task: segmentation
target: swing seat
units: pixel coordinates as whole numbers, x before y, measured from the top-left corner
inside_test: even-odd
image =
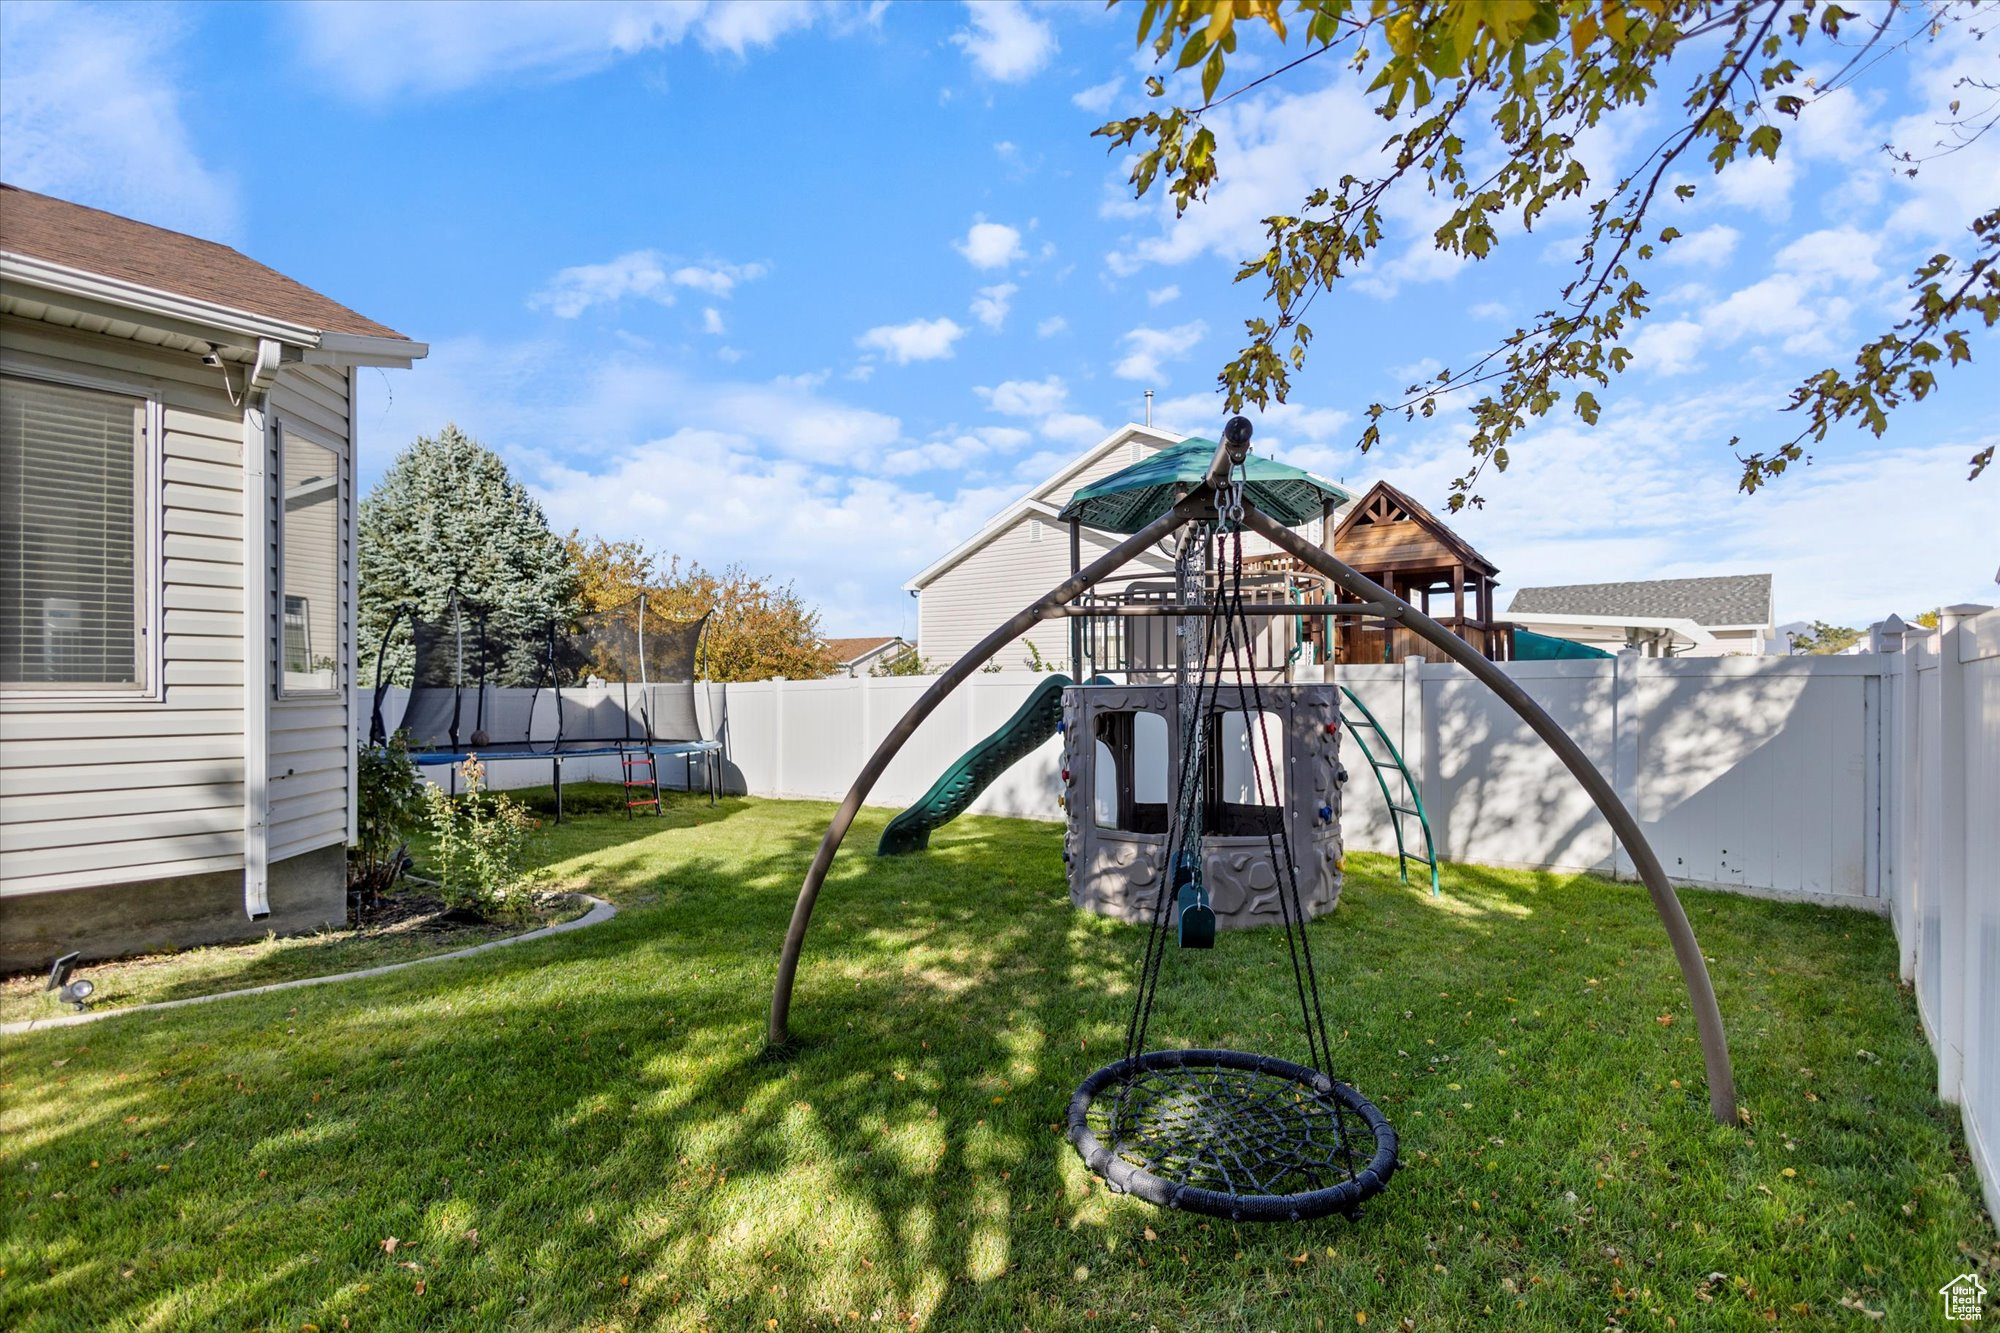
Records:
[[[1183,885],[1178,896],[1179,946],[1185,949],[1208,949],[1213,947],[1216,933],[1216,918],[1205,892],[1197,882]]]

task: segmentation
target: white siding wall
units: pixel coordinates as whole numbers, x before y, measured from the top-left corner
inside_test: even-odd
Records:
[[[154,589],[162,608],[162,687],[159,699],[97,702],[10,700],[0,703],[0,897],[241,868],[244,863],[244,486],[242,410],[224,393],[221,372],[190,355],[8,317],[0,329],[9,368],[31,375],[37,368],[120,381],[162,398],[165,425],[156,520],[162,557]],[[348,691],[335,698],[275,700],[271,712],[270,861],[347,840],[351,770]],[[353,462],[349,371],[288,364],[272,390],[274,417],[336,451],[342,460],[338,593],[330,620],[341,663],[352,663]],[[264,557],[272,573],[263,644],[276,680],[280,598],[275,530]],[[279,472],[275,438],[267,442],[266,512],[275,512]],[[240,390],[243,368],[231,367]]]
[[[165,421],[159,510],[162,561],[163,695],[156,701],[68,703],[0,702],[0,896],[233,868],[242,866],[243,681],[241,413],[225,397],[219,374],[190,356],[10,318],[0,322],[0,343],[11,365],[29,374],[38,368],[121,379],[161,394]]]
[[[1024,517],[933,581],[920,597],[918,644],[926,659],[943,670],[994,628],[1070,575],[1068,525],[1041,519],[1039,541],[1034,539],[1035,520]],[[994,658],[1005,671],[1026,668],[1026,641],[1032,641],[1050,666],[1067,672],[1070,657],[1068,621],[1045,621]],[[1086,565],[1109,549],[1115,538],[1085,531],[1082,560]],[[1161,558],[1153,569],[1135,571],[1152,578],[1171,571],[1171,563]]]
[[[317,848],[344,844],[349,836],[350,728],[351,692],[343,688],[336,698],[275,698],[270,714],[269,859],[274,862]],[[350,403],[351,372],[344,369],[290,365],[283,370],[272,392],[272,409],[283,431],[334,451],[341,457],[341,531],[338,535],[338,570],[331,582],[338,595],[328,628],[338,635],[337,656],[345,678],[354,662],[352,605],[354,477]],[[279,587],[278,532],[275,524],[269,558],[271,595],[265,643],[271,652],[271,680],[283,679],[277,659],[282,591]],[[274,439],[265,474],[271,481],[269,502],[275,507],[281,472]]]

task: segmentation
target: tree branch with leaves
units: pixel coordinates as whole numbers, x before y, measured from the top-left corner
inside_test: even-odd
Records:
[[[1367,86],[1374,112],[1392,127],[1370,175],[1349,173],[1308,193],[1297,213],[1264,219],[1268,249],[1239,268],[1237,282],[1262,281],[1268,312],[1245,320],[1246,344],[1218,375],[1230,411],[1285,401],[1314,337],[1308,317],[1317,298],[1360,271],[1386,240],[1390,202],[1421,190],[1452,205],[1431,236],[1438,250],[1472,261],[1487,259],[1511,233],[1526,235],[1560,203],[1583,200],[1588,224],[1572,277],[1549,307],[1465,365],[1368,407],[1357,445],[1365,452],[1380,444],[1384,417],[1431,418],[1448,397],[1471,394],[1470,464],[1451,486],[1450,509],[1481,502],[1477,487],[1487,466],[1505,470],[1514,437],[1564,403],[1588,425],[1601,413],[1596,395],[1632,362],[1631,340],[1652,299],[1640,273],[1683,234],[1659,216],[1664,201],[1692,201],[1700,185],[1681,176],[1699,160],[1713,176],[1755,157],[1778,161],[1788,123],[1890,55],[1963,24],[1980,37],[1983,7],[1890,3],[1857,12],[1817,0],[1143,0],[1137,40],[1176,71],[1199,68],[1200,104],[1114,120],[1095,131],[1116,149],[1137,148],[1129,179],[1139,198],[1162,188],[1179,215],[1204,198],[1223,172],[1216,136],[1203,117],[1247,91],[1336,52]],[[1914,271],[1909,317],[1860,348],[1851,371],[1825,370],[1800,382],[1786,407],[1806,418],[1795,437],[1766,450],[1739,454],[1745,491],[1778,477],[1836,424],[1850,419],[1880,436],[1890,411],[1937,388],[1937,371],[1971,360],[1968,330],[2000,322],[2000,208],[1970,220],[1962,253],[1937,253]],[[1632,114],[1659,94],[1659,78],[1678,58],[1694,66],[1668,130],[1645,156],[1592,197],[1603,171],[1583,155],[1584,136],[1614,113]],[[1295,59],[1228,92],[1221,91],[1244,24],[1306,49]],[[1967,113],[1955,101],[1948,153],[1977,140],[2000,116],[2000,101]],[[1815,84],[1802,63],[1831,53],[1842,61],[1833,78]],[[1928,158],[1891,147],[1911,174]],[[1496,150],[1499,163],[1475,176],[1472,163]],[[1993,460],[1990,446],[1971,459],[1974,477]],[[1149,95],[1166,99],[1168,80],[1148,78]]]

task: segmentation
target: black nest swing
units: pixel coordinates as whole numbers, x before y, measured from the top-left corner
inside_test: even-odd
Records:
[[[1169,921],[1176,920],[1182,947],[1212,946],[1215,921],[1201,882],[1201,762],[1184,762],[1168,838],[1166,863],[1175,873],[1161,875],[1123,1057],[1086,1077],[1071,1100],[1067,1134],[1086,1164],[1113,1189],[1161,1206],[1240,1221],[1302,1221],[1338,1213],[1353,1218],[1363,1202],[1384,1189],[1397,1164],[1397,1134],[1374,1103],[1332,1075],[1331,1053],[1288,837],[1280,820],[1267,835],[1279,881],[1281,909],[1310,1064],[1225,1049],[1146,1050],[1147,1031],[1164,961]],[[1238,526],[1228,535],[1228,577],[1216,579],[1222,608],[1220,642],[1211,644],[1201,620],[1187,637],[1179,686],[1182,754],[1199,754],[1208,709],[1229,671],[1261,715],[1261,691],[1245,660],[1251,632],[1242,592],[1242,539]],[[1245,729],[1258,791],[1279,791],[1269,739],[1254,725]],[[1202,565],[1225,545],[1217,526],[1207,524],[1183,545],[1182,591],[1191,580],[1189,552],[1199,552]]]

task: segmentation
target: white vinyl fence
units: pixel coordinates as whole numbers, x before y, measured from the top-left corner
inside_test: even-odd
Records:
[[[1947,610],[1942,634],[1913,640],[1890,656],[1902,669],[1889,674],[1885,708],[1894,742],[1885,801],[1890,893],[1904,979],[1913,982],[1924,1031],[1938,1057],[1940,1098],[1960,1106],[1973,1158],[1984,1185],[1989,1214],[2000,1219],[2000,611]]]
[[[1940,1070],[1940,1096],[1961,1107],[1992,1211],[2000,1217],[2000,610],[1957,608],[1939,634],[1904,638],[1877,627],[1874,653],[1831,657],[1659,659],[1507,663],[1504,668],[1569,731],[1637,815],[1671,876],[1686,884],[1870,910],[1890,916]],[[1460,667],[1412,660],[1400,665],[1341,667],[1339,674],[1392,738],[1416,780],[1443,860],[1631,875],[1632,867],[1582,789],[1524,723]],[[705,734],[724,742],[724,789],[768,797],[840,800],[869,755],[929,685],[928,678],[857,678],[703,686],[698,693]],[[914,802],[964,752],[1007,720],[1044,676],[1004,672],[975,675],[925,722],[875,787],[869,803],[896,809]],[[1059,820],[1059,745],[1054,737],[979,796],[974,812]],[[1350,778],[1341,822],[1350,847],[1391,852],[1396,847],[1382,797],[1351,737],[1342,742]],[[547,784],[548,759],[492,764],[497,787]],[[564,780],[619,779],[616,759],[567,760]],[[662,781],[683,786],[681,765],[663,761]],[[385,713],[393,724],[402,701],[392,696]]]

